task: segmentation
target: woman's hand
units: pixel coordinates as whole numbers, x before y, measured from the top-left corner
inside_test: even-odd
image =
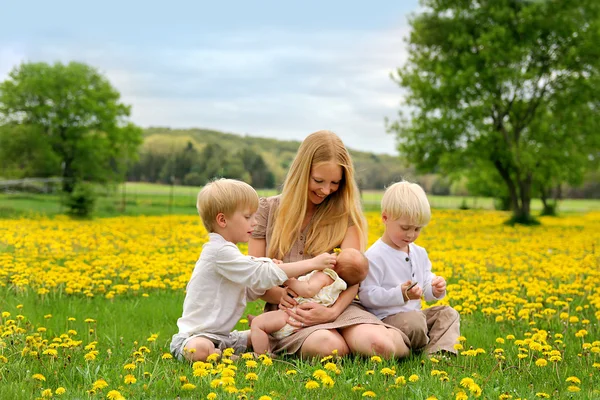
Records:
[[[299,296],[290,288],[285,288],[280,299],[279,304],[279,309],[286,311],[286,310],[297,306],[297,302],[294,298]]]
[[[288,321],[289,324],[298,328],[302,328],[306,327],[330,322],[336,319],[332,309],[316,303],[308,302],[310,303],[304,303],[296,307],[295,312],[290,309],[285,310],[291,318]]]

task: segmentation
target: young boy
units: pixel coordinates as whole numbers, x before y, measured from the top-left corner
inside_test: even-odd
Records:
[[[459,329],[459,313],[449,306],[436,306],[421,310],[421,295],[428,301],[442,300],[446,293],[446,279],[431,273],[431,263],[425,249],[413,243],[418,237],[422,229],[429,222],[431,215],[430,206],[425,193],[419,185],[404,181],[393,184],[387,188],[382,199],[382,220],[386,228],[383,236],[368,249],[365,254],[369,260],[369,271],[367,277],[361,284],[359,290],[359,299],[365,308],[387,323],[403,331],[410,340],[410,347],[414,350],[426,350],[429,354],[444,351],[456,354],[454,347],[460,334]]]
[[[313,302],[329,307],[334,304],[340,294],[348,287],[359,283],[366,277],[369,266],[369,262],[361,252],[351,247],[340,251],[334,268],[321,271],[314,271],[297,279],[289,280],[284,284],[298,295],[295,299],[298,304]],[[288,315],[283,309],[264,313],[253,319],[251,326],[251,340],[254,351],[260,354],[270,352],[269,333],[276,339],[281,339],[290,335],[300,329],[288,324]]]
[[[256,223],[254,215],[258,207],[258,196],[254,189],[244,182],[228,179],[219,179],[210,183],[203,188],[198,195],[197,206],[201,219],[209,234],[209,241],[203,245],[202,251],[187,285],[182,317],[177,320],[179,332],[173,336],[170,347],[171,353],[177,358],[192,361],[205,361],[209,355],[230,347],[237,351],[247,351],[249,332],[231,331],[243,313],[247,300],[254,301],[267,290],[284,282],[291,277],[295,277],[316,269],[320,270],[333,267],[336,261],[335,255],[324,253],[314,258],[298,262],[278,265],[270,258],[257,258],[243,255],[237,247],[236,243],[248,242]]]

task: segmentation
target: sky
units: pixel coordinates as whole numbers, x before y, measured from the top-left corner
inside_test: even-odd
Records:
[[[102,2],[1,0],[2,20],[0,27],[0,81],[5,80],[10,70],[22,62],[84,62],[98,69],[120,92],[124,103],[132,105],[131,120],[142,127],[159,126],[175,128],[205,128],[243,135],[277,138],[283,140],[300,140],[314,131],[326,128],[337,133],[349,148],[378,153],[397,154],[394,136],[385,131],[385,117],[395,120],[402,100],[402,91],[389,75],[406,61],[406,46],[404,39],[410,32],[407,17],[418,9],[418,0],[344,1],[307,1],[297,2],[273,1],[124,1],[106,0]]]

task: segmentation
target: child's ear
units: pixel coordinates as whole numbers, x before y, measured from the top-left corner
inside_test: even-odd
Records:
[[[385,224],[387,222],[388,218],[387,214],[384,211],[382,214],[382,222]]]
[[[227,224],[227,221],[225,215],[222,213],[218,213],[216,217],[216,221],[218,225],[222,228],[225,228]]]

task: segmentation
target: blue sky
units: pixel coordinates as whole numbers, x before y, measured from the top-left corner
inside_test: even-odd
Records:
[[[201,1],[105,1],[98,3],[75,1],[19,1],[0,0],[2,19],[0,26],[0,80],[4,79],[13,67],[23,61],[81,61],[97,67],[121,93],[124,102],[132,105],[132,120],[141,126],[200,127],[247,135],[300,140],[313,131],[325,129],[335,130],[350,148],[375,152],[395,154],[395,139],[385,132],[384,117],[395,118],[403,93],[388,75],[406,59],[404,38],[409,32],[407,16],[418,9],[418,1],[305,1],[301,2],[263,1],[254,2],[240,1],[207,2]]]

